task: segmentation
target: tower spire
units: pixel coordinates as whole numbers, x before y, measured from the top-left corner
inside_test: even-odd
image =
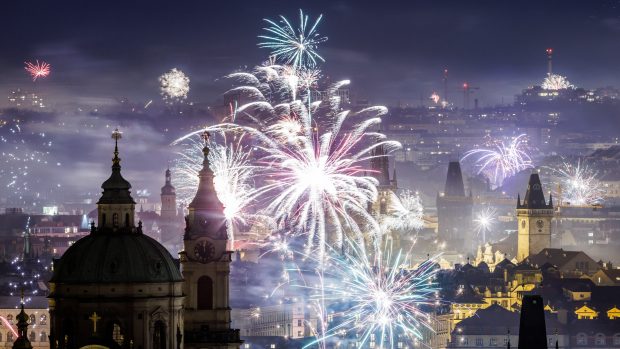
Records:
[[[189,209],[202,210],[214,210],[222,212],[224,208],[217,196],[214,186],[214,174],[210,167],[209,155],[210,151],[208,144],[210,139],[210,133],[205,130],[202,135],[204,141],[203,154],[204,156],[202,169],[198,172],[199,181],[197,193],[192,201],[189,205]]]
[[[20,301],[21,305],[21,312],[15,317],[18,321],[17,325],[18,329],[18,337],[14,343],[12,349],[31,349],[32,347],[27,335],[28,331],[28,324],[29,316],[25,313],[24,306],[25,301],[24,300],[24,291],[22,287],[21,292],[21,297]]]

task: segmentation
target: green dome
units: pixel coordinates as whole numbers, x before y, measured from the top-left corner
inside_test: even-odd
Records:
[[[54,264],[54,271],[51,282],[60,284],[65,283],[75,284],[96,283],[137,283],[176,282],[184,280],[170,253],[159,243],[150,237],[140,233],[94,233],[84,237],[71,246]]]

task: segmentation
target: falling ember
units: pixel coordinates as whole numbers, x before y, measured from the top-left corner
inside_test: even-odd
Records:
[[[44,78],[50,75],[51,71],[51,65],[43,61],[40,62],[36,59],[35,63],[29,62],[25,62],[25,70],[29,73],[34,82],[39,78]]]

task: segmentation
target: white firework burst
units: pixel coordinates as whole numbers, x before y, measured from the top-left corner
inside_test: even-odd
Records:
[[[575,87],[568,81],[566,77],[556,74],[549,74],[543,81],[541,87],[546,90],[558,90],[571,89]]]
[[[188,76],[176,68],[174,68],[159,77],[160,89],[163,99],[168,103],[180,102],[186,99],[190,89],[189,84],[190,80]]]

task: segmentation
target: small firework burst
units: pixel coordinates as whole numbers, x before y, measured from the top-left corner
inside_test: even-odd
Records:
[[[30,75],[35,82],[39,78],[45,78],[50,75],[51,71],[51,65],[43,61],[40,62],[36,59],[35,63],[29,62],[25,62],[25,69]]]

